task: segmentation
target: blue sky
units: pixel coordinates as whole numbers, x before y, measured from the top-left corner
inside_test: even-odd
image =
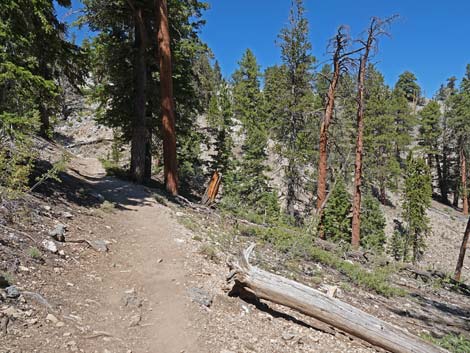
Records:
[[[442,83],[450,76],[463,77],[466,64],[470,62],[470,0],[449,0],[445,1],[429,0],[304,0],[310,25],[310,37],[313,47],[313,53],[320,62],[329,58],[325,55],[327,40],[333,36],[337,27],[342,24],[350,25],[352,36],[359,35],[367,25],[371,16],[384,17],[399,13],[400,18],[391,28],[391,38],[382,38],[380,42],[379,53],[373,60],[384,74],[388,84],[393,85],[399,74],[406,70],[414,72],[427,97],[432,96]],[[228,76],[237,68],[237,63],[247,47],[253,50],[263,68],[280,62],[280,52],[275,43],[279,31],[287,22],[290,5],[290,0],[207,0],[212,8],[205,13],[206,25],[202,31],[201,36],[208,44],[221,64],[224,75]],[[79,7],[79,0],[74,0],[74,8]],[[87,34],[85,30],[78,35],[79,39]]]

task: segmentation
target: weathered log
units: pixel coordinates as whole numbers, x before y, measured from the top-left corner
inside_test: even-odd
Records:
[[[252,244],[242,255],[238,262],[230,264],[232,271],[228,279],[235,284],[236,288],[241,288],[261,299],[267,300],[293,309],[326,323],[336,328],[361,339],[375,346],[380,347],[394,353],[441,353],[447,351],[431,344],[389,323],[383,321],[352,306],[337,299],[329,297],[321,292],[307,286],[260,269],[249,264],[249,257],[254,247]]]

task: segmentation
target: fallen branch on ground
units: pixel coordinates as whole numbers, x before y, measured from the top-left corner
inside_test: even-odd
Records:
[[[379,319],[348,304],[335,299],[307,286],[281,276],[273,274],[250,265],[249,257],[255,245],[251,245],[242,255],[238,262],[229,263],[232,271],[228,278],[229,282],[234,282],[234,292],[243,290],[259,298],[283,305],[315,318],[345,332],[361,339],[375,346],[380,347],[395,353],[416,353],[420,352],[435,353],[447,352],[393,325]]]

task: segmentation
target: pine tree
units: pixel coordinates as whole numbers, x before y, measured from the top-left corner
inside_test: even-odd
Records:
[[[265,164],[267,157],[267,136],[265,116],[263,109],[263,98],[260,89],[260,77],[259,66],[252,51],[247,49],[239,63],[239,67],[233,75],[233,106],[234,118],[241,123],[245,136],[242,147],[242,157],[236,169],[229,173],[227,187],[224,192],[224,202],[226,206],[234,210],[247,209],[261,215],[274,216],[277,211],[277,200],[274,196],[270,187],[268,178],[266,174],[267,168]]]
[[[394,118],[394,122],[396,134],[395,139],[395,158],[402,166],[403,160],[407,154],[409,146],[412,141],[412,133],[416,123],[416,121],[406,97],[402,89],[395,87],[390,98],[390,113]]]
[[[416,76],[412,72],[406,71],[400,75],[396,84],[395,89],[401,91],[409,102],[413,102],[416,104],[419,100],[421,96],[421,89],[417,82]]]
[[[286,213],[295,219],[297,223],[301,222],[299,207],[301,194],[305,194],[304,185],[302,179],[305,166],[311,159],[312,152],[310,136],[312,131],[309,127],[313,127],[311,116],[314,101],[312,87],[313,76],[312,67],[315,60],[311,53],[312,46],[308,38],[308,21],[305,16],[305,11],[302,0],[292,0],[288,26],[282,29],[279,35],[279,45],[281,49],[282,67],[274,68],[266,72],[266,81],[268,89],[266,93],[266,100],[273,124],[273,130],[278,150],[287,163],[284,169],[285,181],[287,190],[286,197]],[[272,89],[273,85],[277,86],[276,90]]]
[[[429,233],[430,229],[429,224],[429,220],[426,214],[427,210],[430,206],[432,197],[431,177],[428,166],[423,158],[413,158],[411,152],[407,159],[403,195],[403,211],[402,216],[406,223],[406,235],[404,247],[403,259],[406,261],[408,257],[408,251],[411,246],[412,250],[412,259],[413,263],[419,260],[420,255],[425,249],[425,238]]]
[[[470,81],[470,64],[467,66],[466,73],[461,82],[459,93],[452,97],[451,105],[451,109],[449,121],[449,126],[451,127],[454,137],[457,142],[460,170],[460,192],[463,202],[463,213],[467,215],[469,211],[468,188],[468,170],[467,166],[470,155]]]
[[[397,140],[397,127],[391,106],[392,95],[388,87],[385,85],[383,76],[373,65],[369,65],[366,77],[366,82],[367,92],[365,98],[365,118],[367,122],[364,132],[364,146],[365,154],[364,161],[365,179],[378,189],[381,203],[385,205],[387,200],[386,191],[388,189],[396,190],[397,179],[401,171],[399,163],[396,158],[396,153],[395,144]]]
[[[334,186],[333,190],[332,190],[322,215],[322,222],[324,234],[326,239],[330,239],[336,242],[343,241],[349,244],[351,235],[351,220],[349,216],[351,209],[351,198],[346,188],[343,180],[339,179]]]
[[[0,185],[12,190],[25,190],[35,155],[31,148],[31,136],[39,131],[45,137],[50,137],[50,118],[59,112],[59,101],[61,89],[58,84],[59,78],[67,80],[76,89],[79,84],[83,82],[85,67],[85,56],[81,49],[66,38],[66,25],[57,19],[53,0],[30,1],[17,0],[3,2],[0,8],[0,97]],[[69,7],[71,2],[64,0],[56,2],[61,6]]]
[[[380,253],[383,251],[386,240],[385,231],[384,231],[386,223],[384,214],[377,199],[369,192],[365,196],[361,205],[361,246],[366,249],[370,249]]]
[[[233,155],[232,150],[233,146],[232,133],[233,119],[232,102],[231,95],[229,89],[228,83],[221,79],[221,81],[217,84],[215,94],[212,95],[209,102],[208,115],[209,124],[214,131],[214,149],[216,153],[210,166],[211,170],[215,170],[218,171],[224,175],[232,169],[233,165],[232,166]],[[216,67],[215,72],[219,71]]]
[[[457,93],[456,81],[457,77],[452,77],[447,80],[447,85],[442,85],[437,94],[436,99],[442,108],[442,112],[440,120],[440,124],[442,133],[438,142],[438,147],[439,153],[435,154],[438,180],[441,196],[443,202],[449,204],[448,196],[451,191],[454,195],[454,206],[457,207],[458,203],[458,192],[459,186],[458,169],[458,162],[451,152],[457,150],[457,142],[453,137],[452,127],[449,123],[454,97]]]
[[[145,131],[141,131],[142,139],[133,138],[138,147],[140,162],[144,151],[146,164],[144,169],[148,172],[150,165],[150,152],[158,157],[163,156],[162,144],[154,141],[160,140],[163,134],[160,116],[160,98],[159,61],[155,54],[157,50],[157,42],[155,35],[158,26],[155,11],[154,2],[112,2],[101,0],[85,0],[85,16],[82,20],[87,22],[93,31],[97,32],[90,45],[94,84],[94,95],[101,104],[98,114],[98,121],[107,126],[121,129],[124,141],[130,141],[138,125],[141,130],[144,123]],[[199,80],[196,64],[202,56],[207,55],[207,48],[201,41],[198,35],[201,13],[208,6],[203,2],[186,0],[182,1],[170,0],[168,6],[170,44],[173,56],[173,84],[176,115],[176,125],[178,165],[178,179],[183,189],[191,188],[192,180],[202,174],[202,163],[200,157],[201,132],[195,129],[196,116],[203,111],[203,94],[197,89]],[[146,85],[142,85],[144,73],[137,65],[138,60],[145,63],[146,71]],[[146,45],[138,52],[139,36],[146,39]],[[136,19],[135,13],[140,8],[142,17],[141,25]],[[137,96],[141,97],[138,111],[136,104]],[[142,105],[142,91],[146,95]],[[140,72],[140,79],[135,75]]]
[[[440,123],[441,112],[439,104],[433,100],[428,103],[419,113],[420,122],[419,137],[419,145],[423,148],[423,152],[427,157],[427,162],[430,169],[432,169],[435,163],[436,156],[439,152],[439,143],[442,133]],[[436,165],[438,170],[441,166]]]

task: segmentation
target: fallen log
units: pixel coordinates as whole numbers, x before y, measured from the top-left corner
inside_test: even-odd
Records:
[[[233,262],[229,264],[232,270],[228,278],[229,282],[234,283],[234,291],[244,290],[260,299],[267,300],[291,308],[314,318],[376,346],[394,353],[441,353],[447,351],[431,344],[393,325],[379,319],[337,299],[329,297],[321,292],[295,281],[271,273],[250,265],[249,257],[255,245],[251,245],[242,255],[238,262]]]

